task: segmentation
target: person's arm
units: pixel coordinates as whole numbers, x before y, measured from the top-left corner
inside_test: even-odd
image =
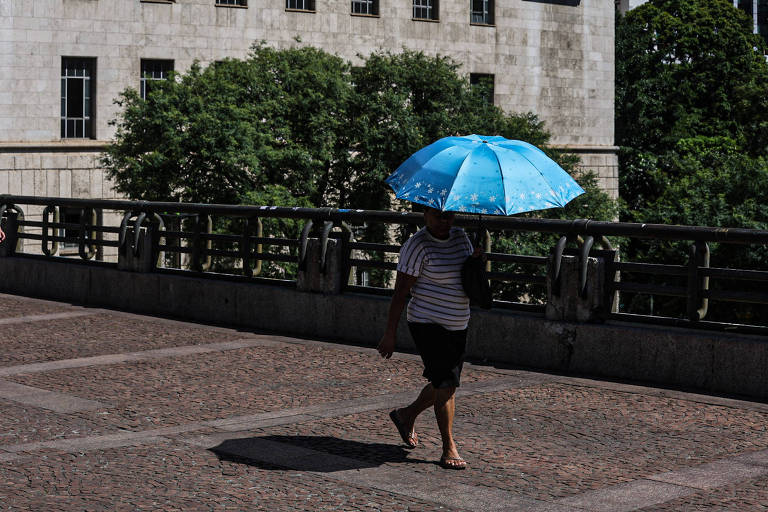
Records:
[[[1,227],[0,230],[0,242],[2,242],[5,238],[6,236]]]
[[[401,316],[407,302],[408,295],[412,287],[418,278],[398,271],[393,295],[390,304],[386,329],[378,345],[377,349],[383,358],[390,358],[395,349],[397,327]]]

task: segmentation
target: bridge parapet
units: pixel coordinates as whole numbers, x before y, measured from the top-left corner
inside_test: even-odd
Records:
[[[0,195],[0,219],[8,237],[0,246],[0,291],[143,312],[241,325],[259,329],[375,345],[385,321],[391,279],[401,242],[423,223],[420,213],[71,199]],[[726,243],[755,248],[768,246],[768,231],[541,219],[458,216],[455,224],[486,236],[494,301],[491,311],[474,310],[470,333],[470,356],[518,365],[696,387],[716,391],[768,397],[768,322],[712,318],[713,304],[768,305],[768,272],[762,269],[721,268],[709,266],[709,243]],[[680,243],[688,247],[680,262],[664,264],[620,261],[618,247],[639,240]],[[498,239],[529,236],[552,243],[538,254],[514,254],[498,250]],[[632,299],[641,296],[675,298],[679,309],[642,314],[628,310]],[[44,209],[41,218],[23,214],[31,206]],[[62,256],[61,247],[77,248],[76,256]],[[116,261],[107,261],[105,247],[117,251]],[[119,224],[105,225],[104,218],[123,219]],[[403,330],[401,347],[411,347]]]
[[[62,257],[64,245],[83,263],[113,265],[124,270],[190,275],[292,286],[302,290],[329,293],[359,292],[388,295],[401,241],[423,224],[421,214],[383,211],[299,208],[60,198],[0,195],[0,217],[8,237],[0,246],[0,255],[30,256],[31,243],[39,243],[38,255],[70,262],[72,257]],[[768,334],[768,322],[710,319],[709,302],[767,305],[767,269],[711,268],[708,243],[735,244],[753,248],[768,246],[768,231],[742,229],[568,220],[468,216],[459,214],[455,224],[487,236],[489,273],[494,292],[494,308],[532,312],[553,319],[594,322],[620,320],[716,330]],[[688,253],[680,252],[680,261],[659,263],[621,262],[617,246],[640,241],[667,242],[687,245]],[[498,251],[490,239],[538,237],[540,253],[516,254]],[[655,298],[671,297],[684,306],[668,313],[651,308],[645,315],[628,306],[639,296]],[[24,216],[24,208],[44,208],[39,219]],[[105,248],[117,249],[117,258],[105,262]],[[104,218],[122,218],[120,225],[105,225]]]

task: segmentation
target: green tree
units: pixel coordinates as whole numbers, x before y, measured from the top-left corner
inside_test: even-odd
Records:
[[[520,114],[507,113],[487,101],[487,91],[470,85],[467,77],[461,74],[460,65],[447,56],[430,57],[420,52],[405,49],[400,53],[380,52],[368,56],[363,66],[352,69],[352,79],[355,89],[350,108],[350,146],[354,152],[348,163],[349,171],[343,174],[354,179],[355,207],[366,208],[390,208],[389,190],[383,180],[414,152],[442,137],[475,133],[497,134],[508,138],[525,140],[537,146],[545,146],[550,136],[536,116],[530,113]],[[572,166],[573,162],[562,156],[554,155],[566,166]]]
[[[750,155],[765,155],[768,150],[768,67],[764,55],[766,47],[761,37],[752,33],[751,19],[728,0],[651,0],[616,19],[616,140],[619,145],[659,155],[674,148],[678,140],[698,136],[729,137]]]
[[[122,109],[114,123],[117,129],[114,143],[108,149],[104,162],[118,189],[132,198],[222,203],[269,203],[284,206],[331,206],[351,208],[384,209],[407,206],[397,201],[393,206],[391,191],[383,180],[416,150],[444,136],[477,133],[497,134],[513,139],[521,139],[543,148],[568,171],[574,171],[579,159],[548,148],[549,134],[534,113],[508,114],[488,101],[489,89],[471,85],[456,62],[447,57],[429,57],[420,52],[376,53],[364,58],[360,68],[315,48],[301,47],[279,50],[255,44],[247,60],[226,60],[204,69],[197,65],[175,79],[156,84],[145,101],[129,88],[117,100]],[[574,201],[566,209],[534,213],[529,215],[615,219],[615,205],[599,188],[592,174],[577,177],[588,193]],[[551,236],[532,239],[501,237],[496,241],[495,249],[534,254],[548,251]],[[266,220],[264,229],[272,235],[295,238],[300,226],[294,221]],[[381,241],[387,237],[383,226],[370,226],[356,233],[357,239]],[[296,270],[291,265],[265,264],[264,275],[289,276]],[[217,231],[241,230],[235,222],[217,219]],[[223,268],[234,264],[221,258],[215,263]]]
[[[545,148],[550,136],[534,114],[508,114],[487,101],[487,90],[471,86],[457,63],[446,57],[429,57],[420,52],[374,53],[365,59],[362,67],[352,68],[348,62],[309,46],[278,50],[258,44],[246,60],[225,60],[203,70],[197,63],[186,73],[155,85],[146,100],[129,88],[116,100],[122,111],[113,122],[117,133],[103,161],[118,189],[132,198],[230,203],[270,196],[269,189],[278,184],[292,195],[313,205],[378,209],[391,207],[391,194],[383,179],[416,150],[448,134],[490,133],[525,140],[545,149],[567,169],[573,170],[576,159]]]
[[[636,220],[641,222],[768,229],[768,204],[764,201],[768,194],[768,163],[765,158],[745,155],[734,140],[724,137],[699,137],[678,140],[675,149],[645,162],[645,168],[640,172],[645,180],[643,186],[646,190],[643,203],[635,203],[632,212]],[[765,248],[756,248],[750,251],[744,251],[733,245],[721,244],[715,252],[722,266],[754,266],[768,255]],[[656,255],[654,259],[673,258],[673,254],[664,253]]]
[[[125,90],[116,102],[123,109],[113,123],[116,127],[115,141],[107,149],[104,163],[118,190],[133,198],[230,203],[240,202],[248,192],[281,183],[296,197],[307,197],[315,204],[321,204],[332,164],[345,149],[339,147],[336,135],[346,116],[345,110],[350,89],[346,63],[341,59],[310,47],[277,50],[256,44],[247,60],[224,60],[203,70],[196,64],[178,80],[159,82],[144,101],[133,88]]]
[[[768,185],[765,159],[768,155],[768,66],[764,54],[766,47],[761,37],[752,33],[752,20],[728,0],[652,0],[616,19],[616,139],[620,147],[620,194],[623,200],[620,218],[624,221],[726,227],[765,228],[766,212],[762,206]],[[630,259],[648,258],[654,261],[686,261],[686,247],[642,244],[635,241],[624,249]],[[759,263],[757,251],[745,251],[737,257],[732,246],[713,246],[713,258],[753,266]]]

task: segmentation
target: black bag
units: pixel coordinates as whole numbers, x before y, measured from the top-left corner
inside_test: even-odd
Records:
[[[463,264],[461,273],[463,289],[470,300],[471,306],[478,306],[485,309],[490,309],[492,306],[492,297],[489,282],[486,271],[484,257],[479,257],[469,256]]]

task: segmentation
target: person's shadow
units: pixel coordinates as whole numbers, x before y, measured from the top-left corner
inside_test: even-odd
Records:
[[[251,437],[227,440],[210,449],[221,460],[251,465],[263,469],[281,469],[286,468],[294,470],[321,472],[329,472],[378,467],[385,463],[434,463],[419,458],[409,457],[412,452],[402,446],[390,444],[360,442],[327,436],[278,436]]]

